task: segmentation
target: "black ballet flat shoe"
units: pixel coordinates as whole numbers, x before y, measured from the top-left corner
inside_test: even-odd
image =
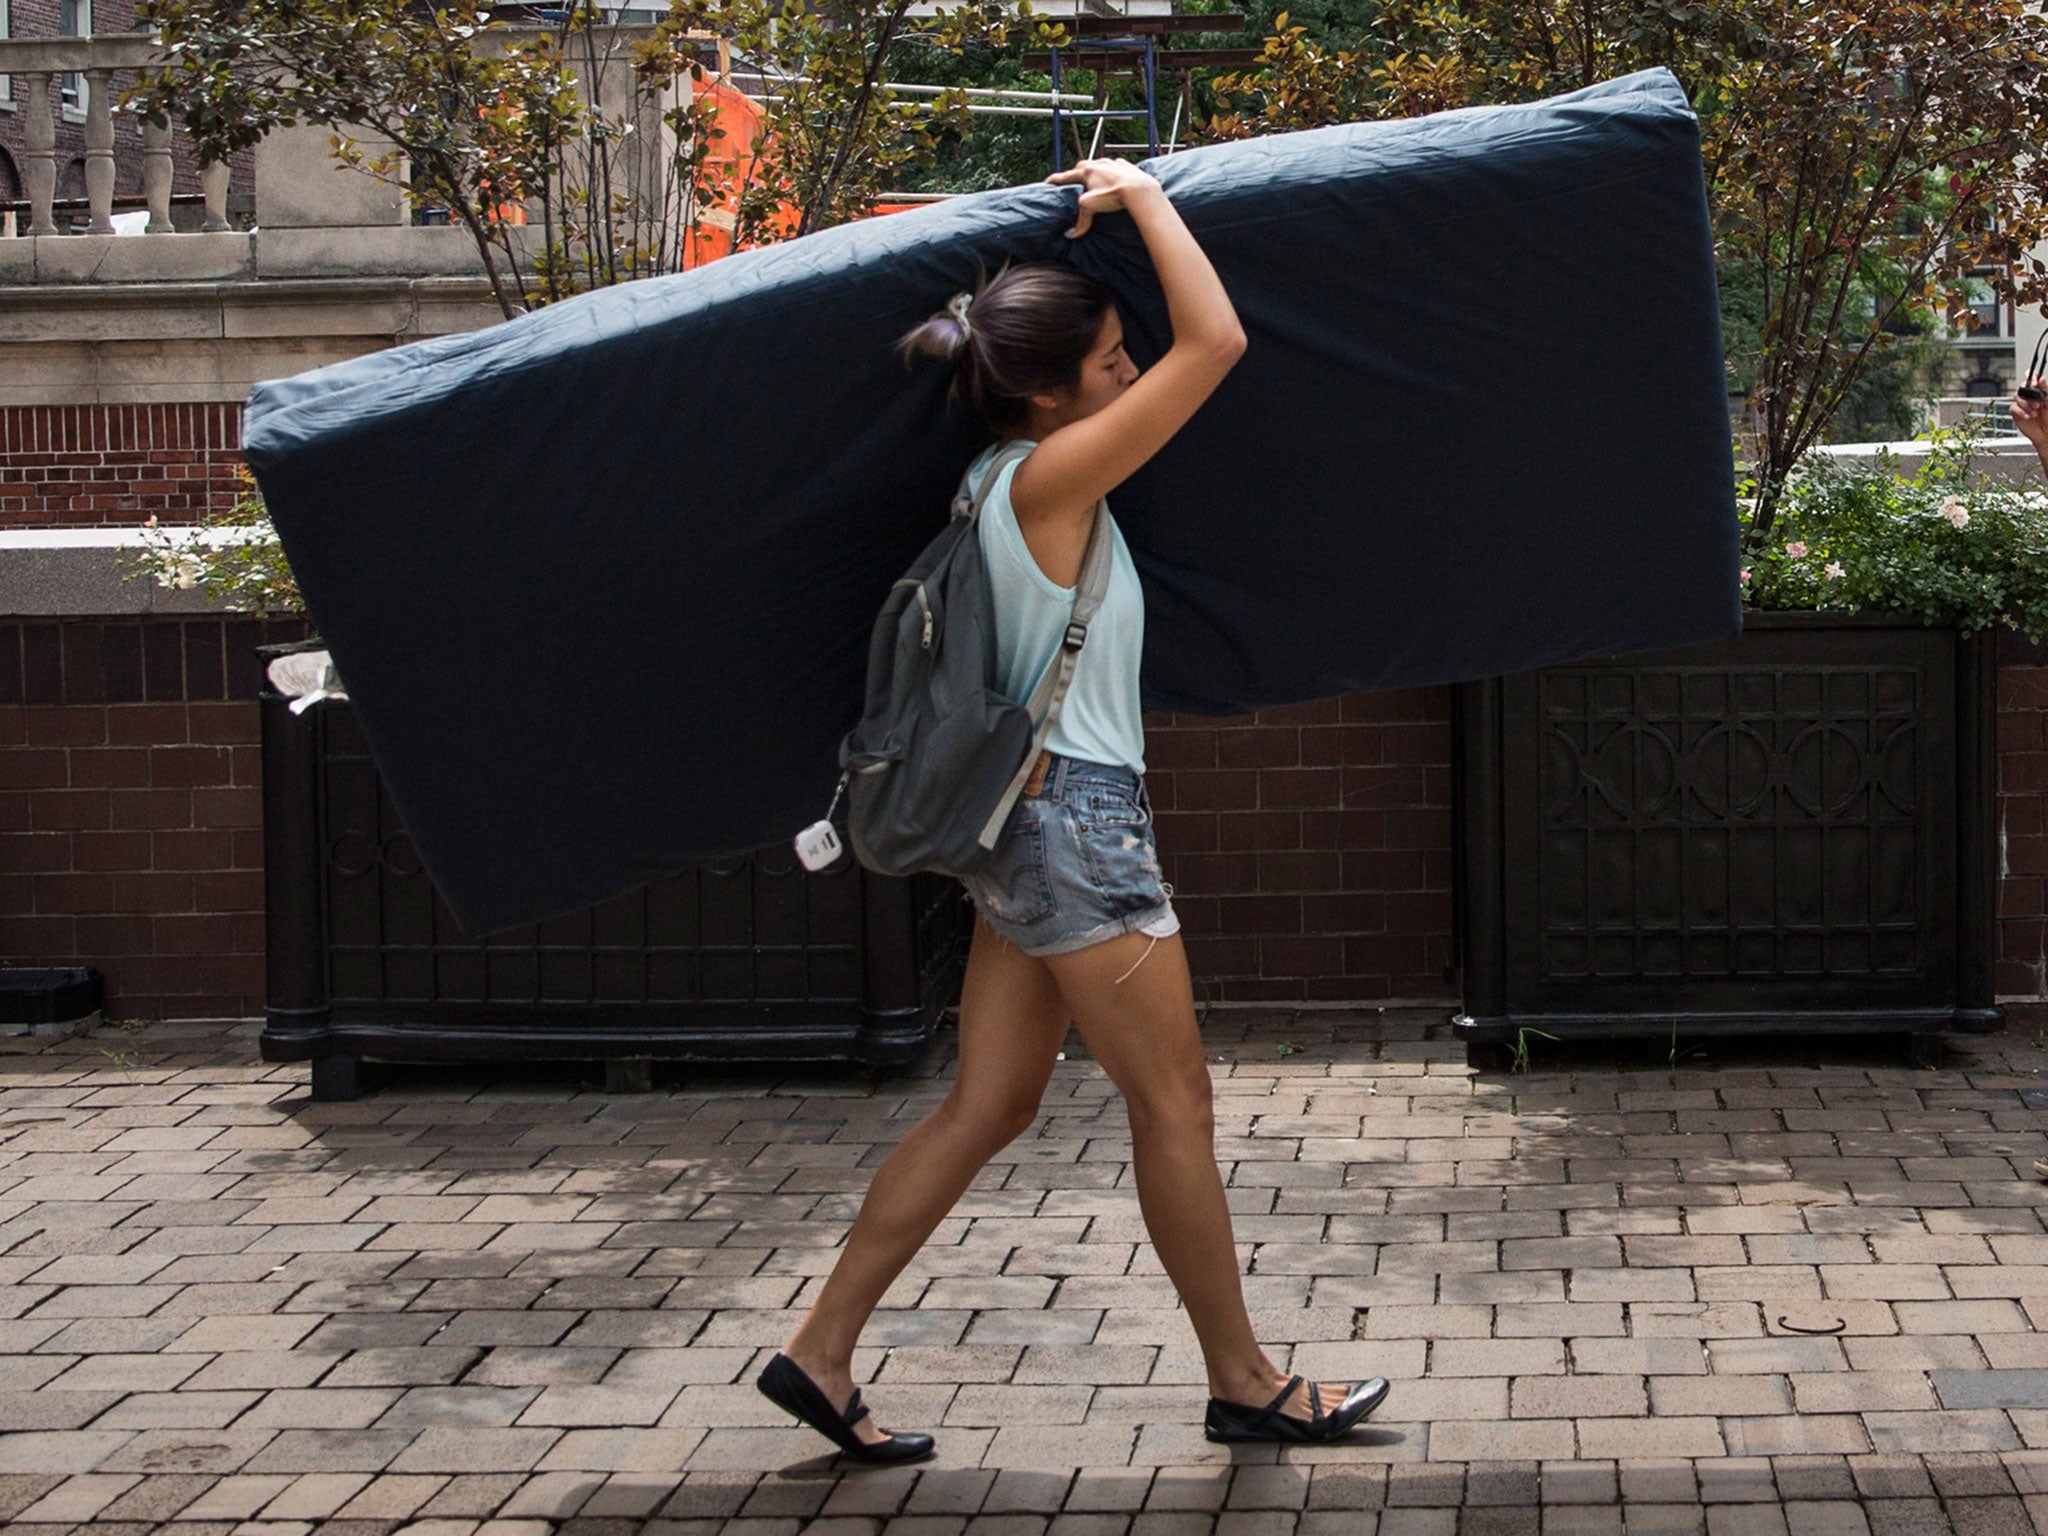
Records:
[[[1306,1420],[1281,1412],[1281,1406],[1304,1380],[1296,1374],[1264,1408],[1255,1408],[1211,1396],[1205,1420],[1205,1438],[1218,1443],[1321,1443],[1337,1439],[1377,1408],[1390,1392],[1390,1383],[1381,1377],[1359,1383],[1336,1408],[1324,1413],[1318,1385],[1309,1384],[1313,1417]]]
[[[835,1409],[815,1383],[785,1355],[777,1352],[757,1377],[756,1387],[775,1404],[837,1444],[844,1453],[861,1461],[877,1464],[900,1464],[926,1459],[935,1452],[934,1437],[919,1433],[896,1433],[881,1442],[867,1443],[855,1432],[854,1425],[870,1414],[856,1388],[844,1414]]]

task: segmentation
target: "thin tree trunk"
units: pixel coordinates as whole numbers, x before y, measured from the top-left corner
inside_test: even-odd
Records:
[[[910,0],[897,0],[866,63],[861,84],[848,115],[848,123],[827,176],[823,178],[802,217],[797,233],[801,235],[811,232],[831,201],[853,150],[864,136],[862,131],[881,71],[898,27],[909,8]]]
[[[470,233],[483,260],[487,279],[493,295],[506,319],[515,318],[526,312],[524,301],[515,301],[507,290],[496,261],[492,237],[467,199],[459,196],[450,198],[451,206]]]

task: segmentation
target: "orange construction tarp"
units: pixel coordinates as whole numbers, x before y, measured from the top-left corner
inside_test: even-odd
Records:
[[[715,189],[710,206],[702,211],[688,238],[686,266],[695,266],[731,254],[735,247],[741,195],[752,179],[765,117],[760,105],[723,80],[711,79],[696,86],[696,100],[710,103],[705,131],[715,135],[707,155],[707,180]],[[786,205],[778,209],[775,221],[780,226],[793,227],[797,212]]]
[[[695,87],[696,100],[708,103],[706,131],[716,134],[707,156],[707,182],[717,189],[687,239],[686,265],[693,267],[734,252],[741,194],[751,181],[764,128],[765,115],[760,105],[722,79],[709,79]],[[797,210],[786,203],[779,207],[773,221],[779,232],[787,234],[796,226]],[[900,213],[922,204],[884,200],[874,205],[872,216]]]

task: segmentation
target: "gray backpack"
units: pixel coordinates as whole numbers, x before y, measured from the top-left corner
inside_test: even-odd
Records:
[[[1032,451],[1029,444],[1015,444],[997,454],[977,496],[964,475],[948,522],[891,590],[871,634],[863,714],[841,746],[841,788],[849,802],[848,828],[855,856],[869,869],[894,876],[929,870],[956,876],[971,872],[988,859],[1056,720],[1109,578],[1111,543],[1106,506],[1099,503],[1066,637],[1027,704],[1014,703],[996,691],[995,602],[978,532],[979,513],[1000,472]]]

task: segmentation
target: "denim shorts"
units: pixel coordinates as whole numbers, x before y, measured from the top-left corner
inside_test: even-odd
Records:
[[[977,908],[996,932],[1033,957],[1066,954],[1134,932],[1161,939],[1180,929],[1158,863],[1149,801],[1141,777],[1130,769],[1054,756],[1039,793],[1020,798],[990,861],[963,881]]]

